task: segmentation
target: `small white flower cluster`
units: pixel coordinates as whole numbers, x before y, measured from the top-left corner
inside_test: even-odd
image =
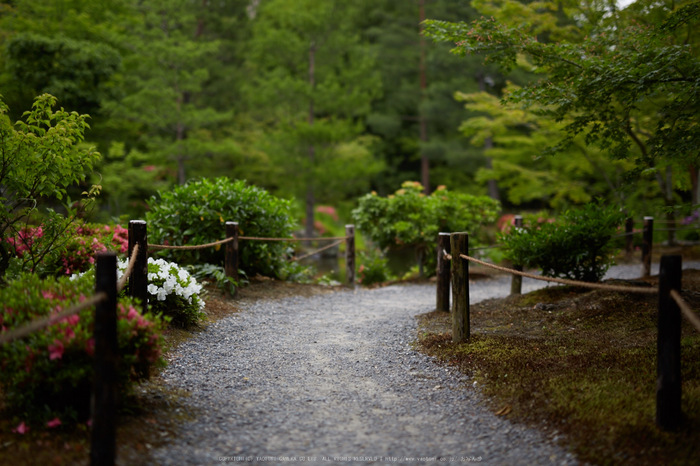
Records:
[[[175,263],[166,261],[163,259],[157,259],[149,258],[148,261],[148,293],[159,301],[165,301],[168,295],[174,294],[183,298],[191,305],[193,302],[193,296],[198,305],[200,312],[204,307],[206,303],[198,296],[203,287],[185,270],[181,268]],[[118,265],[118,278],[121,278],[128,265],[128,261],[119,260]]]

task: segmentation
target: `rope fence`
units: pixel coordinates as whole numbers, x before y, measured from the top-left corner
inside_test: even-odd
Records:
[[[656,423],[662,430],[673,430],[679,426],[682,419],[680,373],[681,360],[680,355],[681,317],[685,317],[693,328],[700,332],[700,317],[689,307],[680,294],[682,269],[682,257],[677,255],[665,255],[661,257],[658,287],[622,286],[541,276],[515,269],[492,264],[468,255],[468,235],[464,233],[439,233],[437,248],[437,311],[451,311],[452,319],[452,340],[456,343],[468,342],[470,337],[469,278],[469,262],[474,263],[510,274],[514,277],[523,277],[572,286],[628,293],[658,294],[658,317]],[[452,293],[452,306],[450,310],[450,286]],[[512,288],[510,294],[519,294],[521,289],[514,293]],[[650,224],[649,219],[645,217],[645,223]]]

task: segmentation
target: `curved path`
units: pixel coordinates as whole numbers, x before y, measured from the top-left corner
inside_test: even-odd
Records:
[[[226,461],[253,464],[276,464],[305,462],[363,464],[415,464],[433,462],[504,464],[576,464],[575,458],[536,431],[512,423],[487,411],[478,391],[466,377],[413,350],[411,344],[415,337],[416,315],[435,309],[435,287],[428,285],[407,285],[368,290],[345,291],[310,297],[242,304],[242,312],[214,323],[194,339],[180,346],[163,375],[168,385],[191,392],[184,402],[198,412],[196,420],[184,423],[176,441],[152,452],[157,464],[212,464]],[[508,288],[509,278],[479,282],[472,288],[472,300],[495,296]]]

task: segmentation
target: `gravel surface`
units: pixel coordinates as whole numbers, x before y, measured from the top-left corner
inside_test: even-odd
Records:
[[[488,464],[577,464],[576,458],[538,431],[513,423],[488,411],[478,389],[469,378],[452,369],[435,364],[432,359],[412,349],[417,324],[415,316],[435,309],[435,287],[431,285],[397,285],[372,290],[360,289],[302,298],[237,303],[243,311],[211,324],[204,332],[179,346],[163,376],[167,385],[191,392],[183,401],[197,418],[184,423],[173,442],[151,452],[155,464],[198,465],[231,462],[254,464],[280,464],[305,462],[363,464],[401,464],[482,462]],[[475,282],[470,288],[471,302],[508,294],[510,277]],[[639,266],[626,270],[616,266],[610,276],[631,278],[639,275]],[[546,285],[542,282],[524,279],[523,292]]]

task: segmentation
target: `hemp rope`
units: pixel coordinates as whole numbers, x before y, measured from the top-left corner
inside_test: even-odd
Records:
[[[292,258],[291,261],[298,261],[303,259],[314,255],[341,244],[343,242],[343,238],[331,244],[317,250],[304,255],[299,257]]]
[[[169,245],[148,244],[148,249],[159,250],[163,249],[174,250],[191,250],[202,249],[227,243],[233,241],[234,237],[230,237],[216,242],[200,245],[181,246]],[[275,238],[238,236],[238,240],[278,241],[287,241],[291,242],[306,241],[329,240],[346,240],[348,236],[340,237],[329,237],[307,238]]]
[[[675,289],[670,291],[671,297],[675,300],[684,316],[696,329],[696,330],[700,331],[700,319],[697,315],[687,304],[682,298],[679,292]]]
[[[118,293],[122,291],[126,285],[126,283],[132,272],[135,265],[137,253],[138,253],[139,245],[135,243],[132,253],[131,257],[129,258],[127,267],[124,273],[121,278],[117,283],[117,291]]]
[[[633,287],[620,286],[578,281],[566,279],[562,279],[531,274],[491,264],[460,253],[460,257],[465,259],[494,269],[521,276],[538,280],[558,283],[568,285],[577,286],[615,291],[651,294],[659,292],[657,288]]]
[[[26,336],[36,331],[40,330],[56,323],[64,318],[74,315],[85,309],[97,304],[108,297],[105,292],[100,292],[87,299],[83,302],[49,317],[33,321],[22,327],[0,334],[0,344],[8,343],[12,341]]]

